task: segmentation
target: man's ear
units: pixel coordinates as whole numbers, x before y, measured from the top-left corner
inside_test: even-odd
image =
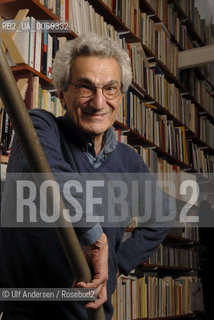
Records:
[[[59,98],[62,106],[65,111],[66,109],[66,103],[64,95],[64,91],[62,89],[58,89],[57,91],[58,95]]]

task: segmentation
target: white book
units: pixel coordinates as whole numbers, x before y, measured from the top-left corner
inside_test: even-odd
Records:
[[[87,31],[87,21],[89,17],[88,16],[88,12],[86,10],[86,3],[88,3],[84,1],[86,0],[79,0],[81,3],[81,7],[82,9],[80,13],[81,17],[82,24],[81,25],[82,28],[81,33],[86,33]]]
[[[33,77],[33,97],[32,104],[33,108],[39,108],[39,78],[40,77],[37,76]]]
[[[61,0],[60,7],[60,19],[63,21],[65,21],[65,0]]]
[[[91,30],[90,15],[89,2],[87,1],[83,1],[84,5],[84,11],[86,19],[85,23],[86,25],[86,32],[92,31]]]
[[[73,12],[73,4],[72,6],[73,1],[68,1],[68,7],[69,5],[68,9],[69,11],[68,15],[69,23],[69,28],[73,31],[74,31],[74,27]]]
[[[51,37],[49,33],[48,35],[48,39],[47,52],[47,66],[46,73],[49,78],[51,78],[52,74],[52,58],[53,44],[53,40],[52,35]]]
[[[99,19],[100,15],[96,12],[95,13],[95,32],[99,34],[100,34],[100,24]]]
[[[61,49],[63,47],[67,40],[66,37],[60,37],[58,38],[59,42],[59,49]]]
[[[52,111],[51,108],[51,94],[48,90],[47,92],[47,100],[48,106],[47,104],[47,109],[50,113]]]
[[[36,32],[35,31],[36,21],[34,17],[30,17],[30,27],[29,44],[29,54],[28,63],[30,67],[34,68],[34,54],[35,40],[35,36]]]
[[[92,28],[91,30],[92,32],[96,32],[96,27],[95,14],[95,10],[94,9],[90,4],[89,8],[90,12],[90,16]]]
[[[6,179],[7,165],[8,164],[5,164],[1,163],[0,165],[1,181],[5,181]],[[1,317],[1,313],[0,315]]]
[[[71,9],[71,11],[69,11],[70,21],[71,19],[72,27],[74,29],[72,29],[78,36],[77,23],[77,4],[76,0],[72,0],[74,1],[69,1],[69,5]]]
[[[56,0],[51,0],[52,4],[52,10],[55,15],[56,13]]]
[[[14,40],[16,45],[22,56],[25,63],[28,64],[29,46],[29,38],[30,30],[31,29],[27,28],[24,30],[16,31]],[[26,17],[23,22],[25,26],[30,26],[30,17]],[[12,63],[10,64],[15,64],[13,63],[11,62]],[[10,62],[11,60],[10,58]]]
[[[104,17],[100,15],[100,23],[101,35],[104,36]]]
[[[94,32],[94,28],[93,17],[93,9],[92,5],[90,5],[88,6],[89,14],[89,31],[90,31]]]
[[[104,29],[104,36],[108,36],[108,25],[106,21],[105,20],[103,25]]]
[[[39,73],[41,70],[41,46],[42,36],[42,32],[40,27],[41,23],[37,21],[36,22],[36,31],[35,38],[36,36],[35,47],[36,45],[35,50],[34,67]]]
[[[54,13],[54,1],[52,0],[48,0],[48,9]]]
[[[75,12],[77,19],[77,31],[78,33],[76,34],[80,35],[82,32],[82,23],[83,7],[82,0],[75,0],[76,2],[76,14]]]

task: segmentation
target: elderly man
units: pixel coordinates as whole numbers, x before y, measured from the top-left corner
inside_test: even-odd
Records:
[[[112,127],[118,115],[123,94],[129,87],[132,77],[129,56],[120,46],[109,38],[90,33],[67,42],[65,46],[56,54],[53,71],[53,83],[56,88],[63,107],[67,111],[63,117],[56,118],[51,114],[42,110],[34,110],[30,112],[32,120],[53,172],[61,173],[80,172],[92,173],[119,172],[143,173],[149,171],[141,157],[126,145],[116,142]],[[86,308],[97,308],[103,303],[106,319],[111,320],[113,312],[110,298],[115,288],[118,269],[126,275],[141,262],[148,258],[165,236],[167,232],[167,228],[140,228],[134,231],[132,237],[121,244],[124,228],[102,228],[98,222],[84,228],[75,228],[81,242],[85,247],[85,253],[94,274],[92,282],[87,284],[77,282],[76,287],[96,287],[98,291],[98,299],[94,302],[90,302],[85,305],[81,302],[17,302],[0,304],[0,308],[4,313],[3,319],[45,319],[49,318],[69,320],[74,319],[87,319]],[[0,282],[2,287],[59,287],[70,287],[74,280],[65,256],[53,229],[14,229],[2,230],[0,236],[0,247],[1,267]],[[19,145],[15,139],[8,167],[8,172],[25,172],[29,169]]]

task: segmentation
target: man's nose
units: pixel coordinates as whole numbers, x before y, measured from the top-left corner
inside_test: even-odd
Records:
[[[103,108],[106,101],[106,99],[103,94],[102,88],[96,88],[96,91],[91,100],[92,104],[92,106],[98,109],[102,109]]]

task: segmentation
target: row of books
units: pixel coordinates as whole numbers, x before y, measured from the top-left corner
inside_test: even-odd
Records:
[[[174,84],[167,81],[162,70],[157,63],[149,63],[149,68],[146,68],[144,62],[144,58],[141,47],[139,43],[133,43],[127,45],[132,64],[133,76],[133,80],[151,96],[151,97],[165,108],[178,119],[193,131],[195,132],[195,123],[194,118],[184,115],[187,113],[186,108],[186,104],[190,104],[191,109],[193,107],[194,103],[190,101],[185,102],[185,97]],[[196,101],[204,107],[210,114],[214,116],[214,99],[211,95],[211,89],[205,80],[198,80],[194,74],[194,78],[192,78],[195,84],[195,90],[190,90],[190,76],[188,76],[188,82],[187,84],[187,78],[185,83],[188,90],[194,96]],[[193,112],[197,114],[197,110],[193,108]],[[183,80],[183,77],[181,73],[181,80]]]
[[[146,46],[152,51],[154,56],[166,66],[167,66],[171,73],[176,77],[177,75],[177,70],[178,50],[177,46],[171,42],[170,34],[163,23],[156,23],[145,13],[141,13],[141,30],[140,38],[142,43]]]
[[[195,6],[195,0],[177,0],[178,3],[181,7],[188,18],[189,19],[191,20],[194,26],[194,28],[196,32],[202,41],[207,45],[211,44],[212,42],[212,36],[210,30],[210,29],[207,25],[205,19],[201,19],[199,11]]]
[[[188,32],[188,28],[187,25],[181,24],[180,27],[180,33],[181,35],[180,40],[180,44],[181,48],[185,50],[189,50],[193,48],[198,47],[198,43],[191,37],[191,33]]]
[[[194,117],[185,116],[187,113],[186,108],[187,110],[186,104],[190,104],[191,112],[197,113],[197,109],[194,110],[192,101],[185,102],[185,97],[174,84],[168,81],[159,65],[155,62],[150,62],[146,68],[145,65],[145,57],[140,43],[131,43],[125,45],[125,47],[129,53],[132,65],[133,77],[133,81],[137,83],[140,87],[146,91],[149,96],[150,96],[162,106],[193,131],[196,132]],[[205,80],[201,80],[197,78],[194,71],[186,71],[181,73],[180,74],[180,80],[182,81],[189,92],[195,99],[201,106],[214,117],[214,99],[211,95],[212,89]]]
[[[214,172],[214,155],[206,153],[206,149],[201,148],[195,143],[194,143],[191,139],[187,141],[187,145],[189,164],[190,166],[200,173],[205,177],[211,180],[212,174],[210,173]]]
[[[212,43],[212,37],[209,26],[206,23],[205,19],[201,19],[199,11],[195,6],[195,0],[177,0],[178,3],[183,10],[188,19],[193,23],[195,31],[206,45],[208,45]],[[168,14],[168,20],[166,17],[164,21],[164,18],[160,14],[164,15],[164,11],[166,13],[167,0],[148,0],[148,1],[154,10],[156,11],[159,18],[166,23],[168,29],[171,22]],[[172,16],[174,11],[175,13],[176,8],[175,8],[174,4],[168,4],[168,6],[172,11]]]
[[[174,227],[169,230],[169,236],[182,238],[194,241],[199,241],[199,230],[198,226],[194,223],[192,223],[192,224],[188,222],[189,223],[182,223],[182,227],[180,228],[176,228]]]
[[[104,17],[96,12],[92,5],[90,5],[88,1],[82,0],[73,0],[69,2],[69,18],[71,29],[78,35],[91,31],[91,32],[95,32],[102,35],[108,36],[119,43],[121,43],[118,33],[113,26],[107,23],[104,19]]]
[[[35,108],[44,109],[52,113],[56,116],[60,116],[64,114],[64,111],[61,105],[59,98],[52,94],[52,92],[48,90],[43,88],[39,82],[39,77],[32,77],[32,74],[28,74],[28,78],[23,78],[20,80],[26,80],[27,85],[25,87],[22,96],[25,102],[27,107]],[[1,105],[0,114],[0,146],[2,155],[8,155],[10,152],[14,136],[14,131],[11,122],[7,113],[2,103]],[[18,76],[15,77],[18,78]]]
[[[189,167],[193,169],[204,176],[205,178],[210,179],[212,178],[212,174],[214,171],[214,155],[206,153],[206,149],[201,148],[191,140],[187,140],[187,144],[188,162]],[[166,160],[159,157],[153,148],[144,147],[139,145],[140,146],[135,146],[136,151],[140,154],[149,168],[151,172],[158,172],[161,174],[169,175],[173,177],[174,173],[177,178],[180,176],[180,167],[175,164],[169,164]],[[180,186],[180,181],[174,184]],[[176,194],[176,198],[179,198],[178,194]],[[164,176],[163,179],[164,181]]]
[[[212,87],[204,80],[200,80],[196,78],[195,79],[195,85],[194,96],[197,102],[203,106],[206,110],[207,111],[214,117],[214,100],[213,96],[211,96],[212,91]]]
[[[187,152],[188,164],[191,168],[202,174],[205,178],[211,179],[212,173],[214,170],[214,155],[206,153],[206,149],[201,148],[195,143],[191,139],[186,141],[187,148]],[[144,161],[150,169],[151,172],[157,172],[162,173],[166,175],[172,175],[172,176],[176,173],[180,173],[180,167],[176,165],[172,165],[165,160],[157,156],[159,155],[155,152],[153,148],[144,147],[141,145],[135,145],[134,148],[142,157]],[[127,135],[124,134],[122,130],[117,129],[115,132],[116,137],[118,141],[128,144],[128,140]],[[179,195],[178,193],[174,196],[179,199]],[[176,185],[180,185],[180,181],[174,184]],[[175,177],[179,178],[179,175],[175,175]]]
[[[182,227],[181,237],[185,239],[189,239],[195,241],[199,241],[199,230],[198,226],[197,226],[194,224],[191,225],[190,223],[186,224],[184,223],[183,229]]]
[[[160,181],[170,181],[173,183],[172,187],[168,186],[163,186],[164,191],[174,198],[179,199],[183,201],[188,201],[189,197],[189,194],[183,195],[180,194],[180,188],[181,184],[185,179],[190,180],[196,181],[196,177],[194,174],[188,173],[182,170],[179,166],[175,164],[171,164],[166,160],[158,156],[157,152],[152,148],[144,147],[140,145],[135,145],[134,148],[142,157],[144,161],[149,168],[151,173],[154,173],[156,178]],[[214,155],[210,155],[206,153],[206,150],[202,149],[195,144],[191,140],[187,142],[188,157],[189,161],[188,165],[199,173],[204,177],[210,180],[214,180],[212,174],[214,171]],[[199,204],[197,200],[194,204],[196,206]]]
[[[140,27],[137,25],[140,25],[141,15],[139,3],[139,0],[131,0],[127,1],[123,0],[102,0],[125,24],[128,28],[140,38]],[[181,34],[179,30],[182,22],[178,17],[175,5],[172,3],[170,3],[166,0],[148,0],[149,3],[155,12],[158,17],[165,25],[178,42],[180,42],[180,34]],[[211,39],[212,37],[209,28],[206,24],[205,21],[200,18],[199,12],[195,5],[194,1],[190,1],[190,3],[185,2],[187,3],[180,3],[184,11],[187,15],[189,19],[193,21],[196,31],[201,38],[206,44],[210,44],[212,40]]]
[[[167,120],[167,116],[158,114],[155,110],[155,106],[151,105],[145,105],[141,99],[131,92],[128,92],[123,100],[120,113],[118,116],[117,120],[125,124],[132,129],[136,130],[142,136],[174,157],[185,163],[188,163],[187,153],[186,146],[186,139],[185,130],[184,126],[178,127],[174,127],[172,120]]]
[[[114,27],[108,24],[104,21],[104,17],[96,13],[92,5],[90,5],[88,1],[82,0],[71,0],[73,1],[65,0],[40,0],[38,1],[59,17],[62,22],[65,21],[69,24],[69,29],[73,31],[78,35],[90,31],[98,33],[103,35],[107,35],[114,39],[119,41],[119,37],[117,32],[115,31]]]
[[[183,200],[184,201],[188,200],[188,195],[180,195],[180,186],[182,178],[181,177],[182,170],[176,164],[172,165],[166,160],[160,158],[153,148],[144,147],[141,145],[130,145],[128,142],[128,137],[126,134],[126,129],[125,131],[118,129],[114,129],[115,136],[117,141],[124,143],[128,145],[132,148],[140,155],[152,174],[154,175],[158,182],[162,182],[167,181],[172,182],[173,186],[171,189],[169,185],[165,186],[164,183],[161,186],[162,189],[171,196],[177,199]],[[138,227],[138,221],[136,217],[131,223],[130,227]],[[188,179],[196,178],[191,176],[193,175],[189,173],[188,175]]]
[[[131,276],[126,277],[122,275],[117,279],[117,287],[112,297],[112,301],[114,308],[113,320],[131,320],[147,318],[178,316],[193,313],[193,311],[203,311],[203,297],[201,281],[197,276],[184,276],[176,278],[170,277],[171,276],[161,278],[153,275],[145,273],[144,277],[138,278]]]
[[[26,17],[23,23],[23,26],[20,32],[16,32],[14,40],[16,45],[22,56],[25,63],[39,72],[44,73],[47,77],[51,78],[52,72],[52,67],[53,59],[57,50],[63,45],[66,40],[66,37],[61,37],[51,36],[45,28],[42,33],[41,28],[41,22],[37,21],[34,17]],[[9,54],[7,54],[8,61],[10,65],[14,65],[13,61]],[[22,29],[25,28],[25,30]]]
[[[0,100],[0,154],[1,156],[8,155],[10,152],[14,136],[14,130],[13,130],[11,122],[1,99]],[[23,100],[26,98],[26,93],[28,86],[28,79],[17,79],[17,86],[20,92],[21,96]]]
[[[43,109],[52,113],[57,117],[63,115],[65,111],[62,107],[60,100],[56,95],[53,95],[52,90],[48,90],[43,88],[40,83],[39,81],[39,77],[35,76],[34,78],[33,76],[32,91],[31,90],[32,97],[32,102],[33,108]]]
[[[155,105],[144,102],[135,94],[130,91],[128,91],[123,99],[120,112],[118,116],[117,120],[123,123],[129,127],[135,130],[148,140],[161,148],[168,153],[186,163],[188,163],[188,157],[186,157],[185,144],[186,146],[185,137],[185,129],[183,126],[175,127],[172,120],[168,120],[166,115],[161,115],[157,112],[157,108]],[[206,116],[199,116],[199,111],[191,101],[180,96],[181,100],[177,100],[177,108],[172,111],[168,104],[168,110],[185,124],[188,129],[199,135],[201,141],[206,142],[209,146],[213,148],[213,136],[214,138],[213,129],[213,124],[208,120]],[[176,141],[181,143],[182,150],[179,151],[178,145],[175,149]],[[181,141],[179,135],[183,135]],[[178,134],[179,139],[176,138]],[[176,89],[174,92],[177,93]]]
[[[199,130],[200,136],[200,140],[204,141],[208,145],[214,148],[214,126],[206,116],[201,116],[200,119],[200,132]]]
[[[44,5],[47,8],[60,18],[62,20],[69,20],[69,13],[68,15],[69,9],[69,0],[38,0],[40,4]]]
[[[149,261],[145,262],[153,265],[157,265],[175,267],[179,267],[192,268],[196,269],[199,268],[199,253],[197,249],[191,248],[186,249],[182,248],[177,248],[168,246],[161,244],[160,244],[157,249],[148,260]]]
[[[202,73],[203,78],[206,78],[209,83],[212,84],[214,83],[214,65],[212,64],[208,64],[206,65],[199,66],[196,68],[196,72],[199,71],[201,75]],[[212,86],[213,88],[213,85]]]
[[[167,27],[170,33],[177,42],[178,43],[182,46],[183,38],[184,34],[182,31],[182,26],[183,28],[182,21],[179,17],[178,13],[175,8],[174,3],[169,3],[167,12],[168,14],[167,19],[168,23]],[[187,49],[185,48],[183,47],[183,49]]]
[[[206,80],[198,78],[197,71],[198,67],[197,69],[191,69],[179,72],[179,76],[180,80],[188,91],[195,99],[197,103],[201,104],[206,111],[208,111],[214,118],[214,99],[212,95],[212,85],[209,84]],[[207,75],[209,70],[207,70],[203,72]],[[210,67],[209,71],[211,71]]]
[[[170,40],[170,35],[168,31],[163,23],[155,23],[150,17],[150,16],[145,13],[140,13],[140,17],[139,21],[140,27],[139,29],[141,34],[137,34],[143,45],[144,45],[151,50],[154,56],[166,66],[167,66],[171,73],[175,76],[177,76],[177,69],[178,49]]]
[[[187,192],[184,196],[180,192],[181,183],[185,180],[191,180],[196,181],[196,176],[191,173],[187,173],[183,170],[179,166],[175,164],[171,164],[166,160],[158,156],[157,152],[152,148],[144,147],[141,145],[129,145],[131,147],[140,155],[145,163],[148,167],[150,171],[161,184],[161,187],[166,193],[175,198],[187,202],[191,196]],[[128,144],[128,137],[121,129],[115,130],[115,134],[117,141],[122,142]],[[209,167],[206,167],[203,172],[201,169],[197,171],[202,173],[206,178],[211,179],[211,174],[213,166]],[[204,158],[210,163],[214,164],[214,156],[209,156],[205,154]],[[199,204],[197,199],[194,204],[196,206]],[[207,168],[209,168],[209,172]]]
[[[126,1],[122,0],[103,0],[103,1],[111,10],[115,15],[119,17],[119,18],[131,31],[133,33],[139,38],[141,38],[141,31],[142,33],[141,24],[141,11],[139,5],[139,0],[130,0]]]

